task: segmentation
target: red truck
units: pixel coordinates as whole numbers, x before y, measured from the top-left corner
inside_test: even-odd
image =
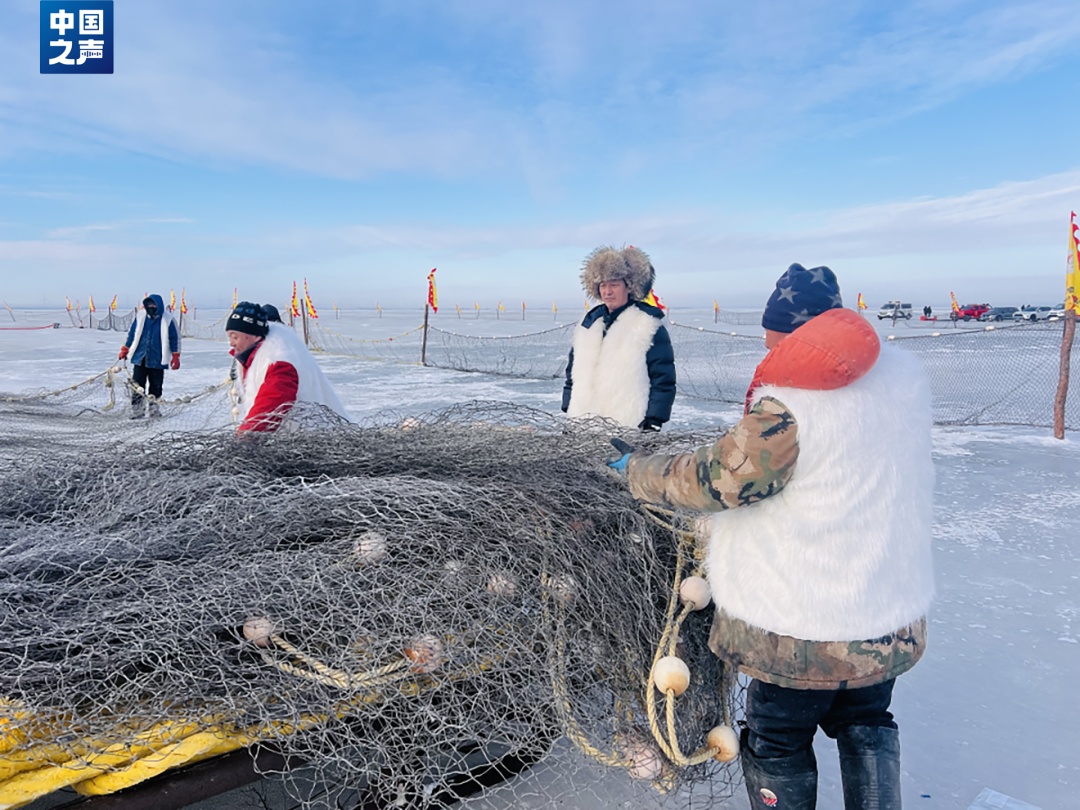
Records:
[[[952,320],[965,320],[963,321],[977,320],[990,309],[990,305],[983,303],[978,304],[968,304],[960,307],[959,310],[953,310],[950,316]]]

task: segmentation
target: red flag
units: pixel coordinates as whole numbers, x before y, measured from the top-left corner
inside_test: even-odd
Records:
[[[437,313],[438,308],[437,293],[434,277],[437,268],[433,268],[428,275],[428,291],[427,304],[431,307],[433,311]]]

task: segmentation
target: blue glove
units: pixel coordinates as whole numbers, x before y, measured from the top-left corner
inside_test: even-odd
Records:
[[[608,467],[621,473],[625,473],[627,464],[630,454],[626,453],[616,460],[611,460],[606,463]]]
[[[607,466],[612,469],[625,474],[627,464],[630,454],[634,451],[634,447],[619,438],[615,437],[610,439],[610,443],[622,454],[620,458],[608,461]]]

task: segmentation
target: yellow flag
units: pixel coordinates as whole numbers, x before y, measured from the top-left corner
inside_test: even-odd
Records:
[[[304,298],[306,308],[308,316],[313,319],[317,319],[318,315],[310,296],[307,283],[306,276],[303,280]]]
[[[656,307],[662,311],[666,309],[666,307],[660,298],[656,295],[654,290],[652,288],[643,300],[642,303]]]

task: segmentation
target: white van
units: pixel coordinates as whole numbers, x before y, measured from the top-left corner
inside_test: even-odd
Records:
[[[881,307],[877,314],[879,320],[888,318],[893,319],[911,319],[913,314],[912,303],[902,303],[898,301],[890,301]]]

